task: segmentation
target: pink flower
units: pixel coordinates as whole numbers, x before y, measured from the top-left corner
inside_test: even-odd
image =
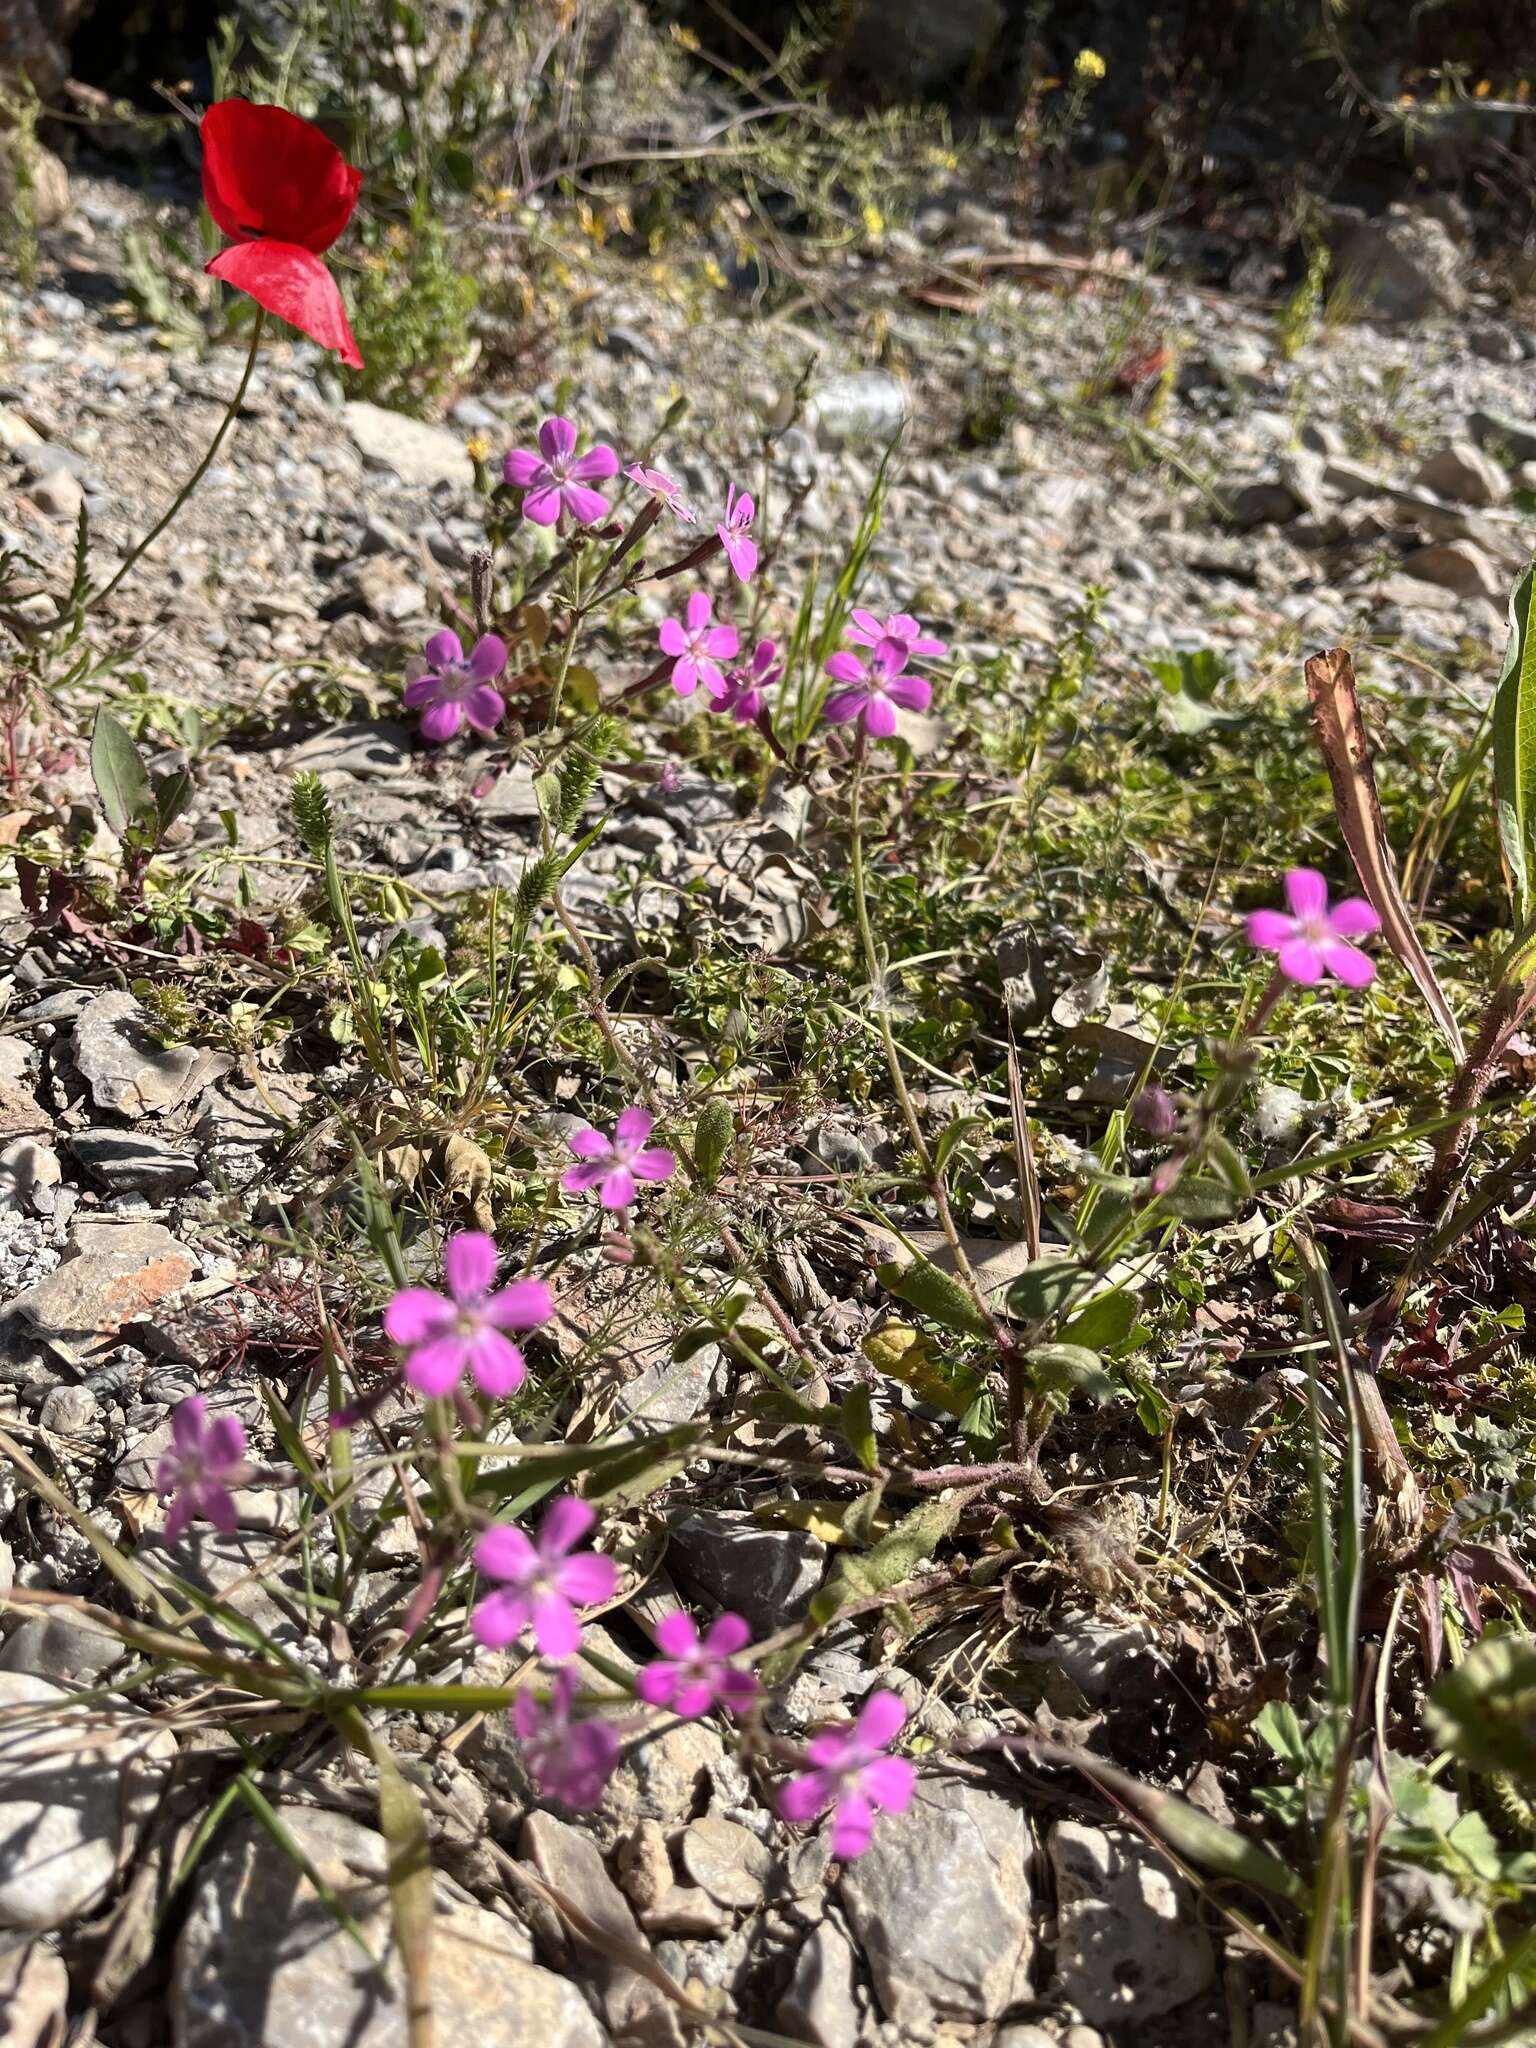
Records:
[[[626,1209],[636,1198],[636,1179],[659,1183],[672,1178],[676,1161],[670,1149],[645,1146],[655,1119],[637,1105],[620,1112],[611,1141],[594,1126],[572,1135],[568,1144],[581,1163],[566,1170],[561,1184],[567,1193],[578,1193],[597,1186],[602,1207],[614,1210]]]
[[[738,491],[734,485],[729,485],[724,519],[716,530],[731,568],[742,584],[749,582],[758,565],[758,548],[748,534],[755,515],[754,501],[750,494]]]
[[[846,1861],[863,1853],[871,1841],[876,1809],[902,1813],[912,1799],[915,1777],[912,1765],[904,1758],[882,1755],[906,1720],[906,1709],[896,1694],[882,1691],[869,1696],[852,1728],[817,1735],[805,1751],[809,1770],[788,1780],[779,1793],[779,1812],[786,1821],[803,1824],[832,1807],[832,1851],[836,1858]]]
[[[480,1232],[459,1232],[445,1243],[443,1262],[447,1296],[417,1285],[395,1293],[383,1322],[390,1339],[408,1350],[403,1376],[415,1390],[433,1397],[451,1392],[467,1369],[480,1389],[494,1398],[510,1394],[522,1384],[527,1371],[522,1353],[504,1332],[529,1330],[547,1321],[554,1312],[549,1290],[543,1282],[524,1278],[493,1293],[498,1254],[493,1239]]]
[[[897,613],[888,616],[883,622],[868,610],[855,608],[851,615],[853,623],[848,629],[848,637],[854,644],[874,648],[883,639],[893,641],[902,647],[906,658],[936,658],[947,653],[947,643],[924,634],[919,621],[910,615]]]
[[[673,618],[664,619],[658,632],[662,653],[675,658],[671,679],[677,693],[690,696],[701,682],[712,696],[721,697],[727,688],[719,660],[732,658],[740,648],[737,628],[727,625],[711,626],[712,601],[705,591],[695,591],[687,600],[685,612],[686,626]]]
[[[846,649],[832,655],[825,666],[828,674],[847,687],[829,694],[822,709],[828,721],[838,725],[861,718],[866,732],[874,738],[891,738],[897,729],[896,706],[920,710],[928,708],[932,697],[932,686],[924,679],[902,673],[906,650],[900,642],[883,638],[874,647],[868,665]]]
[[[730,712],[737,722],[744,725],[753,723],[763,710],[766,690],[782,676],[782,665],[775,661],[776,647],[773,641],[765,639],[758,641],[749,665],[732,668],[726,675],[724,689],[716,698],[713,709]]]
[[[709,1628],[702,1641],[690,1615],[680,1612],[668,1616],[658,1627],[655,1642],[664,1655],[641,1669],[635,1679],[637,1696],[651,1705],[670,1708],[683,1719],[698,1719],[718,1703],[737,1712],[744,1711],[756,1697],[759,1683],[751,1673],[733,1666],[728,1659],[745,1647],[751,1637],[748,1623],[736,1613],[722,1613]]]
[[[531,1690],[519,1690],[512,1707],[513,1726],[523,1746],[527,1768],[540,1797],[579,1811],[594,1809],[619,1758],[620,1742],[613,1728],[601,1718],[571,1719],[571,1708],[576,1687],[575,1673],[564,1667],[553,1675],[549,1706],[541,1707]]]
[[[190,1396],[177,1405],[171,1416],[173,1444],[160,1457],[153,1482],[158,1496],[174,1495],[162,1532],[167,1542],[177,1541],[194,1519],[206,1519],[225,1534],[236,1528],[236,1514],[229,1490],[230,1483],[243,1475],[246,1435],[238,1417],[224,1414],[209,1423],[205,1401],[199,1396]]]
[[[684,523],[693,524],[697,515],[682,499],[680,486],[662,471],[636,463],[625,470],[624,475]]]
[[[444,741],[455,735],[464,720],[481,733],[490,733],[505,714],[505,699],[490,685],[506,668],[508,656],[506,645],[497,635],[481,635],[466,659],[458,634],[443,628],[428,637],[423,650],[428,669],[407,685],[402,702],[409,709],[421,708],[421,733],[431,741]]]
[[[591,482],[614,477],[619,467],[617,453],[607,444],[597,443],[584,455],[573,460],[578,432],[572,422],[558,416],[544,420],[538,431],[539,455],[522,449],[507,453],[502,468],[507,483],[524,490],[523,515],[536,524],[554,526],[564,511],[579,525],[591,525],[604,517],[608,508],[601,493],[587,487]]]
[[[471,1618],[471,1630],[482,1645],[495,1649],[513,1641],[531,1626],[540,1655],[550,1658],[568,1658],[580,1648],[581,1630],[576,1608],[610,1600],[618,1582],[615,1561],[592,1551],[570,1554],[595,1524],[595,1512],[586,1502],[569,1495],[557,1498],[543,1516],[536,1542],[512,1524],[497,1524],[485,1530],[474,1547],[474,1562],[480,1574],[503,1583],[475,1606]]]
[[[1256,911],[1248,919],[1248,939],[1256,948],[1277,953],[1279,970],[1290,981],[1304,985],[1315,984],[1325,971],[1352,988],[1363,988],[1373,980],[1375,970],[1371,959],[1347,941],[1377,931],[1380,920],[1375,910],[1362,898],[1348,898],[1329,911],[1326,879],[1315,869],[1300,867],[1289,870],[1284,881],[1291,914],[1270,910]]]

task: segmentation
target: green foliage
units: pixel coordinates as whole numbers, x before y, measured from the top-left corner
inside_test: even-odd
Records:
[[[345,373],[350,392],[406,412],[424,412],[467,371],[475,352],[471,324],[480,294],[477,279],[453,260],[454,237],[435,213],[420,207],[405,226],[382,229],[365,224],[360,262],[352,287],[352,326],[365,367]]]
[[[1536,905],[1536,764],[1536,635],[1532,604],[1536,602],[1536,567],[1535,563],[1522,574],[1511,597],[1509,638],[1495,698],[1493,728],[1494,770],[1501,841],[1511,878],[1516,918],[1523,925]]]
[[[308,852],[317,860],[324,858],[334,842],[334,820],[329,795],[317,773],[305,770],[295,777],[290,790],[290,804],[296,825]]]

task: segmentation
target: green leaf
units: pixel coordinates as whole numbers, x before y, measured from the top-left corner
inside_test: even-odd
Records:
[[[154,805],[162,835],[188,807],[192,799],[194,786],[190,772],[185,769],[177,769],[168,775],[158,778],[154,785]]]
[[[1101,1405],[1118,1392],[1117,1382],[1103,1367],[1102,1361],[1096,1352],[1078,1344],[1060,1342],[1033,1347],[1026,1353],[1026,1360],[1035,1383],[1043,1391],[1063,1394],[1080,1393]]]
[[[1493,733],[1494,776],[1501,844],[1508,868],[1516,919],[1522,923],[1531,915],[1536,874],[1536,635],[1532,631],[1533,598],[1536,594],[1536,563],[1532,563],[1517,582],[1509,604],[1510,632],[1494,702]]]
[[[1160,1198],[1162,1208],[1170,1214],[1187,1222],[1210,1223],[1228,1220],[1234,1214],[1235,1202],[1232,1190],[1224,1181],[1186,1172]]]
[[[143,812],[154,813],[155,801],[147,771],[127,728],[104,706],[98,709],[93,726],[90,750],[90,769],[105,817],[114,834],[120,837]]]
[[[735,1116],[729,1102],[722,1098],[715,1098],[708,1103],[700,1114],[696,1127],[693,1150],[695,1163],[706,1186],[712,1187],[716,1184],[724,1161],[735,1135]]]
[[[881,1374],[900,1381],[920,1398],[958,1418],[964,1415],[973,1401],[975,1374],[959,1374],[931,1350],[920,1332],[895,1320],[868,1334],[861,1345],[864,1356]]]
[[[963,1509],[980,1489],[967,1488],[941,1500],[926,1501],[909,1514],[869,1552],[841,1555],[830,1579],[810,1601],[809,1613],[812,1620],[823,1627],[844,1609],[862,1600],[874,1597],[901,1583],[951,1533]]]
[[[907,1266],[895,1261],[877,1266],[877,1276],[884,1288],[946,1328],[986,1340],[991,1336],[991,1325],[969,1290],[959,1279],[921,1257]]]
[[[842,1403],[842,1428],[852,1450],[866,1471],[874,1472],[878,1464],[878,1453],[873,1426],[871,1395],[867,1385],[859,1384],[849,1390]]]
[[[933,1158],[934,1171],[937,1176],[943,1174],[955,1150],[971,1132],[985,1128],[984,1120],[976,1116],[955,1116],[941,1134],[934,1149]]]
[[[1093,1351],[1113,1353],[1127,1342],[1136,1326],[1139,1309],[1137,1298],[1126,1289],[1113,1289],[1094,1298],[1075,1314],[1060,1328],[1061,1341],[1084,1346]]]
[[[1023,1321],[1041,1321],[1065,1307],[1088,1276],[1089,1270],[1073,1259],[1056,1257],[1034,1261],[1023,1270],[1008,1289],[1006,1299],[1010,1313]]]
[[[1437,1682],[1426,1705],[1425,1718],[1432,1739],[1474,1770],[1506,1772],[1527,1784],[1536,1784],[1536,1644],[1518,1636],[1485,1632],[1461,1663]]]

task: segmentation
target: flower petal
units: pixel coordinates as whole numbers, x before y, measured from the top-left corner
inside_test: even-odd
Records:
[[[1286,913],[1267,909],[1253,912],[1248,919],[1247,932],[1249,943],[1260,950],[1277,951],[1295,935],[1295,920]]]
[[[670,1179],[675,1171],[675,1156],[669,1148],[653,1147],[640,1151],[630,1162],[631,1171],[638,1179],[650,1182],[662,1182]]]
[[[1336,941],[1322,947],[1320,951],[1323,964],[1327,971],[1342,983],[1352,988],[1365,988],[1374,979],[1375,969],[1373,961],[1357,948],[1342,941]]]
[[[838,724],[848,723],[860,714],[868,701],[868,691],[861,687],[833,693],[823,703],[823,716],[829,723]]]
[[[657,1661],[643,1667],[637,1672],[634,1683],[637,1696],[646,1703],[654,1706],[665,1707],[671,1704],[679,1688],[680,1678],[674,1664],[664,1661]]]
[[[336,146],[312,123],[278,106],[229,98],[209,106],[200,125],[203,193],[210,212],[222,232],[242,242],[261,235],[321,253],[339,237],[355,208],[363,173],[347,164]]]
[[[462,663],[464,656],[462,641],[452,629],[443,628],[435,631],[426,639],[423,650],[424,656],[434,669],[440,669],[449,664]]]
[[[566,1170],[561,1179],[561,1186],[566,1193],[574,1194],[588,1191],[599,1184],[611,1170],[611,1164],[606,1152],[601,1159],[574,1166]]]
[[[456,1333],[440,1337],[412,1350],[404,1363],[404,1378],[415,1390],[430,1397],[438,1397],[451,1391],[462,1377],[467,1361],[467,1347],[464,1339]]]
[[[932,685],[927,679],[907,674],[891,677],[886,686],[886,694],[892,702],[904,708],[921,711],[928,710],[932,700]]]
[[[900,1731],[907,1718],[907,1707],[896,1693],[885,1690],[871,1694],[864,1703],[855,1721],[855,1733],[859,1742],[869,1748],[885,1749]]]
[[[470,1621],[471,1630],[477,1641],[487,1648],[500,1648],[516,1640],[528,1627],[532,1612],[531,1603],[523,1593],[499,1589],[486,1595],[472,1610]]]
[[[1313,985],[1320,979],[1323,969],[1322,957],[1316,947],[1304,939],[1294,937],[1287,940],[1279,949],[1278,964],[1283,975],[1292,982],[1302,985]]]
[[[698,1719],[710,1710],[714,1703],[715,1693],[713,1683],[695,1678],[679,1684],[673,1704],[673,1710],[682,1719]]]
[[[708,593],[702,590],[695,590],[687,597],[685,608],[686,627],[690,636],[695,636],[708,624],[712,613],[712,601]]]
[[[514,1524],[494,1524],[482,1532],[474,1545],[473,1560],[476,1568],[483,1576],[500,1580],[522,1580],[538,1567],[538,1553],[532,1540],[525,1531]]]
[[[698,1630],[692,1616],[684,1610],[667,1615],[658,1625],[655,1637],[656,1645],[667,1657],[675,1659],[687,1657],[697,1650],[699,1643]]]
[[[494,1285],[498,1255],[494,1239],[481,1231],[463,1231],[449,1238],[444,1248],[443,1259],[444,1277],[450,1294],[459,1305],[476,1301]]]
[[[526,1364],[519,1348],[495,1328],[483,1328],[467,1344],[469,1370],[477,1386],[491,1398],[502,1398],[516,1391],[526,1377]]]
[[[614,1559],[594,1551],[584,1551],[570,1554],[556,1567],[553,1577],[559,1592],[576,1606],[591,1606],[610,1600],[615,1592],[618,1580],[618,1569]]]
[[[224,1472],[244,1459],[247,1442],[245,1428],[237,1416],[226,1414],[214,1419],[210,1425],[205,1440],[203,1452],[205,1467],[214,1474]]]
[[[570,478],[579,482],[592,482],[611,478],[617,473],[619,466],[617,454],[608,444],[597,443],[574,463],[570,465],[567,473]]]
[[[240,291],[326,349],[335,352],[347,366],[360,370],[363,365],[335,279],[317,255],[291,242],[266,240],[232,244],[205,266],[207,272]]]
[[[747,584],[756,572],[759,556],[756,542],[743,535],[738,534],[728,537],[722,535],[722,542],[729,565],[741,583]]]
[[[648,1138],[654,1126],[654,1117],[639,1105],[631,1105],[621,1112],[616,1121],[615,1136],[618,1141],[627,1144],[641,1144]]]
[[[421,676],[408,683],[403,693],[402,701],[405,708],[416,709],[434,701],[442,685],[441,678],[432,672]]]
[[[573,1656],[580,1646],[582,1633],[579,1619],[569,1602],[559,1593],[547,1592],[535,1600],[532,1611],[532,1621],[535,1642],[541,1655],[552,1659]]]
[[[851,613],[852,623],[847,630],[849,639],[860,645],[872,646],[883,636],[884,628],[876,615],[866,609],[855,607]]]
[[[894,1813],[905,1811],[912,1798],[915,1787],[915,1769],[905,1757],[888,1756],[879,1758],[866,1765],[860,1773],[861,1788],[875,1806]]]
[[[463,706],[459,701],[451,700],[432,703],[423,709],[420,725],[422,737],[437,743],[447,742],[456,734],[463,720]]]
[[[850,1860],[864,1853],[873,1837],[874,1811],[869,1801],[861,1793],[849,1791],[837,1801],[833,1814],[831,1845],[833,1857],[843,1861]]]
[[[564,1556],[588,1535],[596,1521],[595,1511],[588,1503],[575,1495],[560,1495],[551,1503],[541,1522],[537,1542],[538,1553],[546,1562]]]
[[[789,1823],[804,1823],[813,1819],[830,1804],[832,1792],[825,1778],[818,1772],[813,1771],[790,1778],[780,1789],[777,1803],[780,1816]]]
[[[1296,867],[1288,871],[1285,878],[1286,899],[1293,914],[1298,919],[1326,914],[1328,893],[1325,877],[1318,871],[1308,867]]]
[[[599,1189],[601,1206],[611,1210],[623,1210],[634,1202],[637,1190],[634,1175],[627,1166],[616,1166],[604,1176]]]
[[[489,1322],[501,1329],[528,1330],[547,1322],[555,1312],[550,1288],[540,1279],[522,1279],[510,1283],[490,1297],[483,1306],[482,1313]]]
[[[862,684],[866,682],[868,673],[866,666],[858,657],[846,650],[839,650],[831,656],[825,664],[826,672],[835,680],[853,684]]]
[[[608,510],[606,501],[599,492],[579,483],[571,482],[563,486],[561,494],[566,507],[577,522],[582,525],[593,525],[604,519]]]
[[[506,706],[502,695],[487,684],[481,684],[472,690],[464,701],[465,717],[472,728],[484,734],[492,733],[505,714]]]
[[[726,1610],[709,1627],[704,1639],[705,1647],[713,1654],[724,1656],[733,1655],[748,1645],[751,1638],[750,1624],[740,1615]]]
[[[540,448],[547,462],[553,465],[561,462],[573,453],[577,438],[577,431],[573,423],[563,416],[551,416],[540,425],[537,436]]]
[[[548,475],[548,466],[537,454],[526,450],[512,450],[503,457],[503,475],[506,482],[516,488],[526,489]]]
[[[544,483],[528,491],[524,499],[522,508],[524,517],[534,523],[545,526],[551,526],[557,523],[562,509],[562,498],[560,488],[552,483]]]
[[[568,1138],[569,1149],[579,1157],[586,1159],[608,1159],[612,1152],[612,1143],[607,1134],[594,1126],[589,1126]]]
[[[1338,903],[1330,913],[1329,922],[1334,933],[1341,938],[1353,938],[1369,935],[1380,928],[1380,918],[1371,904],[1363,898],[1348,898]]]
[[[681,623],[674,618],[668,617],[661,622],[658,635],[659,644],[663,653],[673,657],[679,657],[685,654],[689,645],[688,638]]]
[[[172,1413],[171,1421],[172,1437],[176,1448],[184,1454],[192,1454],[200,1450],[207,1427],[206,1403],[201,1396],[193,1395],[180,1402]]]
[[[478,682],[493,682],[505,669],[508,659],[508,650],[505,642],[496,634],[484,634],[477,640],[469,658],[470,673]]]
[[[872,695],[865,704],[863,717],[866,731],[873,737],[883,739],[893,737],[897,729],[896,707],[885,695]]]
[[[386,1333],[396,1344],[414,1345],[425,1341],[452,1321],[454,1312],[451,1304],[440,1293],[421,1287],[409,1287],[398,1292],[389,1303],[383,1319]]]

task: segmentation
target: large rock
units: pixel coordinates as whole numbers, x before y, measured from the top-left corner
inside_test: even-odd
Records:
[[[73,1708],[68,1691],[28,1674],[0,1671],[0,1925],[45,1933],[100,1904],[157,1800],[167,1764],[177,1748],[171,1734],[133,1711]]]
[[[69,75],[68,42],[89,10],[90,0],[7,0],[0,8],[0,84],[9,79],[27,78],[43,102],[52,99]]]
[[[159,1137],[115,1129],[90,1129],[73,1133],[68,1142],[74,1157],[111,1191],[141,1193],[151,1200],[163,1200],[198,1180],[200,1169],[195,1155],[168,1140]]]
[[[1139,2026],[1202,1993],[1214,1980],[1215,1962],[1211,1939],[1200,1923],[1194,1893],[1151,1846],[1130,1829],[1102,1829],[1061,1821],[1053,1830],[1048,1847],[1055,1876],[1058,1909],[1057,1980],[1058,1993],[1093,2025],[1132,2020]]]
[[[1031,1844],[1025,1816],[1019,1803],[957,1778],[921,1779],[907,1813],[880,1817],[869,1849],[843,1869],[839,1888],[855,1935],[870,1966],[880,2007],[898,2025],[926,2025],[934,2016],[971,2021],[997,2019],[1027,1988],[1033,1933],[1028,1862]]]
[[[10,1313],[20,1315],[40,1331],[78,1349],[88,1342],[115,1335],[124,1325],[140,1317],[192,1278],[197,1256],[159,1223],[89,1219],[76,1222],[62,1264],[11,1301]]]
[[[1498,506],[1508,498],[1510,491],[1509,481],[1503,469],[1472,442],[1456,440],[1439,447],[1421,466],[1413,479],[1415,485],[1453,503],[1481,507]]]
[[[834,378],[812,393],[806,409],[806,422],[825,448],[864,443],[884,445],[899,434],[908,417],[909,401],[906,385],[887,371],[865,371]]]
[[[183,1101],[206,1061],[196,1048],[185,1046],[165,1048],[151,1032],[148,1019],[136,999],[126,991],[110,990],[84,1005],[74,1029],[72,1053],[97,1109],[130,1117],[159,1114]]]
[[[1461,597],[1483,597],[1497,603],[1502,601],[1504,594],[1503,582],[1485,555],[1470,541],[1458,540],[1444,543],[1434,543],[1414,550],[1403,560],[1403,570],[1410,578],[1446,589]]]
[[[742,1614],[757,1635],[771,1633],[797,1618],[807,1599],[820,1583],[825,1563],[826,1546],[809,1533],[765,1526],[740,1513],[707,1511],[687,1516],[673,1531],[670,1554],[676,1574],[727,1609]]]
[[[354,441],[366,462],[374,467],[391,471],[407,484],[426,487],[441,483],[472,485],[473,464],[460,437],[450,431],[359,399],[346,404],[346,421]]]
[[[799,1950],[791,1980],[778,2005],[776,2018],[792,2039],[815,2044],[815,2048],[853,2048],[859,2036],[861,2018],[856,1992],[856,1961],[852,1947],[844,1934],[830,1918],[822,1920]]]
[[[32,1940],[0,1951],[0,2048],[54,2048],[63,2039],[64,2015],[69,1979],[62,1958],[41,1942]]]
[[[289,1805],[280,1817],[317,1874],[336,1890],[382,1967],[375,1971],[296,1866],[263,1829],[245,1830],[205,1866],[174,1954],[170,2016],[177,2048],[407,2048],[405,1984],[391,1929],[385,1840],[355,1820],[327,1811]],[[435,1880],[431,1988],[438,2040],[487,2048],[603,2048],[603,2036],[576,1987],[534,1963],[530,1938],[522,1927],[489,1912],[441,1875]]]
[[[1332,289],[1336,303],[1394,320],[1418,320],[1439,312],[1456,313],[1464,308],[1467,296],[1462,253],[1442,220],[1407,206],[1393,204],[1383,217],[1368,218],[1354,209],[1338,209],[1333,222],[1334,258]]]

